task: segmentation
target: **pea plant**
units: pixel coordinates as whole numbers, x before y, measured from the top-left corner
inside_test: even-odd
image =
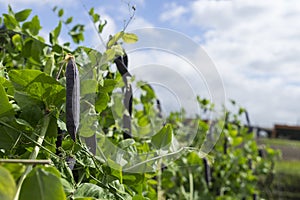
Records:
[[[179,113],[170,113],[165,123],[161,123],[161,109],[155,92],[149,84],[137,81],[136,85],[142,92],[140,96],[132,97],[131,83],[135,81],[128,72],[128,58],[120,42],[137,43],[138,37],[132,33],[127,33],[125,29],[110,37],[103,52],[80,45],[84,40],[84,24],[73,24],[73,17],[64,17],[64,10],[56,7],[52,10],[58,15],[59,23],[49,34],[49,42],[39,35],[42,28],[38,16],[33,16],[30,20],[31,10],[27,9],[15,13],[9,5],[8,10],[0,19],[0,151],[0,199],[47,199],[51,200],[72,199],[131,199],[135,200],[150,199],[235,199],[261,197],[259,188],[273,171],[273,163],[277,152],[269,148],[264,148],[265,156],[261,156],[253,135],[238,119],[243,112],[236,114],[227,113],[225,122],[221,119],[214,124],[225,124],[221,136],[210,155],[201,154],[200,148],[208,132],[213,131],[203,116],[198,116],[187,123],[186,117],[180,117]],[[194,129],[196,124],[198,128],[193,143],[184,148],[174,149],[174,135],[181,135],[178,140],[184,142],[187,138],[181,132],[188,132]],[[101,34],[107,22],[91,8],[88,12],[99,34]],[[63,26],[68,26],[70,42],[61,44],[58,39]],[[199,103],[204,112],[214,108],[208,100],[198,97]],[[163,158],[178,158],[166,165]],[[111,69],[115,63],[118,71]],[[156,134],[150,134],[158,127]],[[178,127],[184,127],[179,134]],[[76,47],[72,50],[71,41]]]

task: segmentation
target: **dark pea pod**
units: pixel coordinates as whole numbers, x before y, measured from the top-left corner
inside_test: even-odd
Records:
[[[118,70],[122,76],[124,84],[125,84],[125,96],[123,102],[125,107],[128,112],[128,114],[124,113],[123,118],[123,126],[124,130],[123,135],[124,139],[131,138],[131,125],[132,105],[132,87],[130,83],[129,84],[127,78],[130,77],[131,77],[131,75],[128,71],[128,58],[126,54],[124,56],[120,56],[115,59],[114,61],[116,65]]]
[[[66,122],[67,130],[74,142],[75,140],[76,142],[76,136],[78,131],[80,115],[80,85],[79,72],[75,62],[75,60],[73,56],[68,56],[67,59],[68,61],[66,71]]]

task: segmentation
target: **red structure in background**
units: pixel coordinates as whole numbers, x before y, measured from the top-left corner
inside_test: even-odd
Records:
[[[300,126],[295,126],[285,125],[275,124],[273,129],[271,137],[274,138],[280,138],[296,140],[300,140]]]

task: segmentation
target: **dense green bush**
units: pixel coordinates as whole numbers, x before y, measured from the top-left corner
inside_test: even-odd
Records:
[[[90,48],[79,46],[74,49],[70,49],[70,43],[61,44],[57,41],[63,24],[71,26],[69,33],[73,43],[78,44],[84,40],[84,25],[72,23],[72,17],[64,19],[63,10],[54,9],[60,19],[59,24],[49,34],[49,43],[39,35],[41,28],[37,15],[28,20],[31,10],[27,9],[16,13],[9,7],[9,14],[3,14],[4,25],[0,33],[0,136],[0,157],[4,159],[15,159],[19,164],[2,164],[6,161],[1,159],[0,174],[0,199],[13,199],[16,193],[22,199],[157,199],[250,199],[255,195],[259,196],[258,184],[264,182],[272,171],[273,160],[276,153],[271,149],[265,149],[265,158],[258,155],[258,147],[251,133],[238,120],[243,110],[233,116],[228,112],[224,120],[220,119],[210,126],[210,122],[198,117],[187,122],[182,113],[171,113],[167,118],[166,124],[162,125],[156,105],[156,95],[150,85],[140,82],[136,85],[144,92],[133,100],[135,105],[142,105],[133,109],[132,124],[132,136],[141,135],[145,137],[135,137],[124,140],[121,119],[124,113],[122,98],[115,90],[121,90],[124,86],[121,75],[110,68],[117,56],[123,56],[125,53],[119,41],[130,43],[137,42],[137,36],[124,30],[111,37],[104,52],[99,52]],[[56,77],[67,53],[71,53],[75,57],[81,76],[81,124],[79,132],[81,139],[74,142],[68,134],[63,135],[62,145],[57,149],[57,137],[66,131],[65,109],[66,93],[64,75]],[[207,156],[200,149],[208,133],[214,131],[213,126],[224,128],[220,137],[212,152]],[[192,136],[188,132],[198,127],[192,144],[186,144],[185,148],[174,150],[173,137],[178,136],[178,141],[183,143]],[[107,23],[91,9],[89,13],[93,22],[97,25],[100,34]],[[95,135],[97,144],[96,156],[91,153],[84,140]],[[36,160],[45,159],[51,164],[38,165],[26,164],[22,159],[30,159],[33,164]],[[199,98],[199,103],[205,111],[213,109],[209,101]],[[138,154],[152,155],[151,159],[135,156]],[[131,166],[121,165],[122,160],[131,161]],[[160,128],[154,135],[150,133],[160,124]],[[143,168],[145,173],[132,173]],[[125,151],[119,152],[116,146]],[[167,163],[163,158],[173,161]]]

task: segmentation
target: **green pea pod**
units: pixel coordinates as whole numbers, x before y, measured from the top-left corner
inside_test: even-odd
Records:
[[[67,130],[74,142],[75,140],[76,142],[76,136],[78,131],[80,115],[80,84],[79,73],[75,60],[73,56],[69,56],[66,70],[66,122]]]

